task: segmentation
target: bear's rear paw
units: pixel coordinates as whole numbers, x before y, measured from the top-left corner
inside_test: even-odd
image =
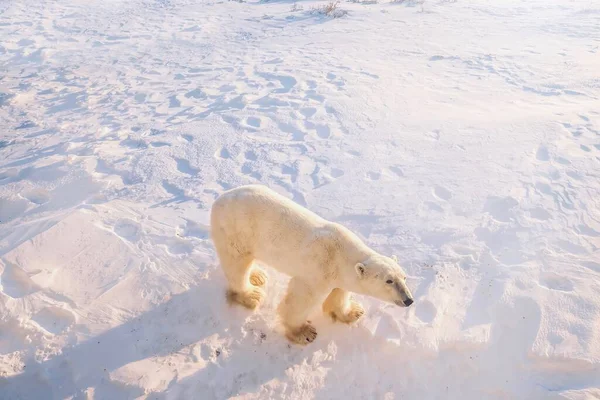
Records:
[[[311,325],[307,323],[303,325],[298,328],[292,329],[287,329],[286,335],[289,340],[293,342],[298,344],[305,345],[314,341],[317,335],[316,329]]]
[[[361,304],[353,300],[352,299],[348,312],[344,314],[341,314],[334,311],[330,313],[331,316],[334,321],[338,321],[349,324],[353,323],[360,319],[364,315],[365,311]]]
[[[238,292],[231,290],[227,290],[227,299],[229,303],[237,303],[243,306],[252,310],[256,309],[259,306],[263,299],[265,294],[263,290],[257,287],[255,287],[244,292]]]
[[[249,279],[251,284],[258,287],[264,286],[266,284],[268,277],[265,271],[259,268],[255,267],[253,267]]]

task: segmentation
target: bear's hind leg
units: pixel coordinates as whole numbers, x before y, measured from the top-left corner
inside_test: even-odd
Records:
[[[290,280],[287,292],[279,307],[279,312],[284,326],[286,330],[286,336],[291,341],[300,344],[307,344],[313,342],[317,335],[316,329],[307,320],[310,313],[315,307],[326,295],[327,291],[316,288],[296,277]]]
[[[258,307],[264,298],[265,292],[259,287],[250,285],[249,273],[253,260],[252,255],[241,255],[235,257],[218,251],[221,264],[229,285],[228,289],[226,293],[228,302],[240,304],[249,309],[254,309]]]
[[[338,321],[349,324],[354,322],[361,318],[364,313],[364,309],[361,304],[353,300],[352,300],[350,292],[336,287],[329,295],[323,304],[323,311],[330,316],[334,321]]]

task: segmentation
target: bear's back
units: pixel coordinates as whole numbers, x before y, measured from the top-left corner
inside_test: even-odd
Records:
[[[225,208],[232,212],[242,212],[245,216],[256,215],[260,215],[264,220],[283,221],[289,220],[295,221],[294,225],[299,224],[307,225],[313,227],[321,226],[328,222],[321,217],[291,200],[281,195],[275,191],[263,185],[246,185],[235,188],[223,193],[215,202],[212,209]]]

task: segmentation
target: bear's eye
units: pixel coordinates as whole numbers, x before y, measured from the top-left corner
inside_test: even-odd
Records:
[[[393,280],[389,279],[385,282],[388,284],[393,284]]]

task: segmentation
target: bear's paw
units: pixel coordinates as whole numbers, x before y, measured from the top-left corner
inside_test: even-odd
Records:
[[[254,310],[259,306],[263,299],[265,295],[264,291],[257,287],[253,288],[243,292],[239,292],[231,290],[227,290],[227,299],[230,304],[235,303],[239,304],[249,309]]]
[[[330,314],[330,315],[334,321],[339,321],[347,324],[351,324],[357,321],[364,315],[365,311],[361,304],[353,300],[352,300],[348,310],[345,314],[341,314],[337,312],[333,311]]]
[[[306,323],[298,328],[292,329],[288,329],[286,335],[289,340],[293,342],[298,344],[305,345],[314,341],[317,336],[317,332],[315,328],[310,324]]]
[[[250,278],[249,279],[251,284],[258,287],[264,286],[266,284],[268,277],[265,271],[259,268],[255,267],[254,266],[250,274]]]

